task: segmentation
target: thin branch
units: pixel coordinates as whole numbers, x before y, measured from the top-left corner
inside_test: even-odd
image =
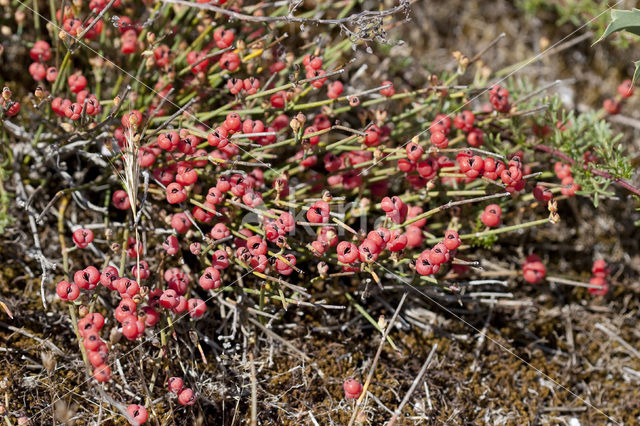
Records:
[[[209,4],[199,3],[194,3],[182,0],[161,0],[165,3],[174,4],[202,9],[222,14],[234,19],[247,22],[270,23],[281,22],[307,24],[315,24],[338,25],[356,22],[363,20],[380,19],[403,11],[409,13],[409,2],[406,0],[402,0],[398,6],[390,9],[379,11],[365,11],[340,19],[328,19],[308,18],[298,17],[290,15],[273,17],[271,16],[256,16],[243,14],[238,12]]]

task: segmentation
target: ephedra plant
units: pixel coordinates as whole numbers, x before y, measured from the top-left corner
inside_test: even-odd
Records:
[[[90,383],[104,383],[100,389],[132,424],[163,416],[163,396],[188,408],[206,391],[188,370],[200,368],[194,360],[206,359],[197,335],[227,328],[220,307],[243,310],[243,325],[262,326],[269,311],[304,309],[342,310],[344,302],[362,308],[357,299],[392,282],[421,293],[427,287],[443,295],[457,295],[457,280],[475,277],[484,248],[499,247],[500,239],[529,228],[550,227],[562,220],[563,206],[571,197],[589,197],[596,206],[603,197],[640,195],[640,190],[629,181],[632,170],[619,139],[605,118],[617,113],[634,88],[626,81],[602,109],[580,114],[566,109],[553,92],[554,84],[538,87],[516,77],[500,78],[482,63],[482,55],[495,44],[453,54],[458,68],[430,75],[422,88],[411,88],[395,74],[376,80],[358,74],[356,54],[375,54],[377,43],[390,43],[387,33],[411,12],[407,1],[376,11],[358,10],[357,2],[278,3],[96,0],[68,2],[63,9],[14,8],[16,34],[2,42],[4,62],[29,57],[29,77],[4,78],[2,95],[3,153],[14,169],[18,201],[25,209],[42,273],[41,296],[44,310],[67,306]],[[547,271],[538,257],[523,262],[525,282],[540,284]],[[154,359],[154,366],[137,378],[137,366],[118,364],[131,351]],[[364,398],[360,384],[349,380],[343,387],[349,398]],[[42,190],[36,198],[24,188],[35,182],[29,170],[38,170]],[[47,401],[33,406],[35,422],[45,421]],[[600,273],[589,289],[604,290],[606,276]],[[45,256],[54,245],[61,255],[59,265]],[[120,391],[126,376],[133,394]],[[197,321],[209,324],[198,331]]]

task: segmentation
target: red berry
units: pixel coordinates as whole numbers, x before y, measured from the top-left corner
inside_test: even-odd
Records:
[[[421,275],[432,275],[438,272],[440,266],[432,263],[429,259],[430,255],[430,250],[426,250],[420,254],[416,261],[416,271]]]
[[[146,408],[143,406],[135,404],[132,404],[127,407],[127,411],[131,418],[130,423],[133,425],[140,425],[146,422],[148,418],[148,414]]]
[[[28,70],[32,77],[35,81],[41,81],[45,79],[46,74],[46,70],[43,64],[39,62],[34,62],[29,66]]]
[[[603,278],[610,273],[609,269],[605,260],[601,259],[594,261],[591,271],[594,276],[598,276]]]
[[[347,379],[343,384],[343,389],[345,393],[345,397],[349,399],[353,399],[357,398],[361,395],[363,388],[361,384],[357,381],[353,379]]]
[[[568,176],[564,178],[563,178],[561,182],[563,186],[561,189],[561,194],[567,196],[573,196],[580,188],[580,186],[575,183],[573,178],[572,176]]]
[[[237,53],[233,52],[226,52],[220,57],[219,61],[220,67],[225,70],[232,72],[238,69],[240,65],[240,58]]]
[[[96,381],[101,382],[106,382],[110,380],[111,372],[110,368],[107,364],[103,364],[96,367],[94,368],[93,372],[93,376]]]
[[[547,187],[540,185],[536,185],[533,190],[533,195],[536,200],[546,203],[553,198],[553,194]]]
[[[78,248],[85,248],[93,241],[94,235],[92,231],[84,228],[80,228],[73,232],[73,240]]]
[[[178,402],[182,405],[183,405],[187,406],[192,405],[197,401],[193,392],[190,388],[182,388],[178,393]]]
[[[431,143],[438,148],[443,149],[447,148],[448,146],[448,140],[444,132],[440,131],[432,131],[430,138]]]
[[[76,73],[69,76],[67,82],[71,91],[71,92],[75,93],[79,92],[85,88],[87,84],[87,80],[82,74]]]
[[[169,391],[173,393],[177,393],[181,391],[182,390],[184,386],[183,379],[179,377],[170,377],[168,380],[168,387]]]
[[[167,186],[166,191],[166,197],[167,201],[171,204],[175,204],[180,203],[186,200],[187,196],[187,192],[183,186],[177,182],[173,182]]]
[[[339,81],[334,81],[328,85],[327,92],[327,96],[331,99],[335,99],[339,98],[343,91],[343,83]]]
[[[619,95],[623,98],[627,98],[633,95],[633,85],[631,80],[625,80],[618,86],[617,91]]]
[[[308,221],[312,223],[327,223],[329,219],[330,209],[329,205],[327,202],[320,200],[311,205],[306,214]]]
[[[80,291],[78,285],[74,283],[70,283],[66,281],[60,281],[56,287],[56,292],[59,297],[63,300],[68,301],[72,301],[77,299],[79,295]]]
[[[421,157],[424,152],[423,148],[421,146],[414,142],[410,142],[406,147],[407,158],[412,161],[416,162],[420,160]]]
[[[235,38],[234,33],[230,30],[222,28],[224,27],[220,27],[215,30],[213,35],[216,46],[220,49],[225,49],[231,46]]]
[[[455,230],[447,230],[445,233],[443,243],[445,247],[449,250],[456,250],[461,244],[461,240],[458,234]]]
[[[618,114],[620,111],[621,107],[620,102],[614,99],[608,98],[603,101],[603,108],[608,114],[613,115]]]
[[[30,51],[30,56],[32,60],[37,61],[48,61],[51,57],[51,52],[49,43],[43,40],[37,40],[34,44]]]
[[[220,273],[218,269],[211,267],[207,267],[202,275],[200,276],[199,281],[200,286],[205,290],[216,289],[220,287],[221,283],[220,277]]]
[[[454,118],[453,123],[454,127],[461,130],[466,133],[472,130],[475,119],[475,117],[473,113],[469,111],[464,111],[459,114]]]
[[[523,276],[526,281],[533,284],[539,283],[544,277],[546,273],[546,268],[542,262],[540,261],[538,256],[533,255],[528,257],[523,266]]]
[[[491,227],[496,227],[500,224],[501,220],[501,214],[502,212],[500,207],[496,204],[491,204],[486,207],[484,211],[481,215],[481,220],[486,226]]]
[[[563,163],[559,161],[554,164],[554,170],[555,172],[557,177],[561,180],[568,176],[571,176],[571,166],[568,164]]]
[[[609,285],[605,278],[596,276],[591,278],[590,284],[595,285],[600,287],[596,288],[589,288],[588,290],[590,294],[597,296],[603,296],[607,294],[609,290]]]
[[[384,86],[391,84],[389,85],[391,86],[380,90],[380,94],[386,97],[392,97],[395,93],[395,89],[392,82],[387,80],[388,81],[383,81],[381,85]]]
[[[206,305],[204,301],[200,299],[196,298],[192,298],[188,300],[188,307],[189,313],[192,318],[200,318],[206,311]]]
[[[124,190],[118,190],[113,193],[112,202],[115,207],[120,210],[126,210],[130,208],[130,203],[129,198],[127,194]]]

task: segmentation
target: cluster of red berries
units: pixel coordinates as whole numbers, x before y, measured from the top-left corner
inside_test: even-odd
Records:
[[[184,383],[182,378],[178,377],[170,377],[167,382],[169,391],[174,394],[178,394],[178,402],[182,405],[187,406],[195,404],[196,398],[193,390],[187,387],[184,387]]]
[[[483,145],[484,141],[484,134],[480,128],[474,127],[475,119],[474,114],[470,111],[464,111],[454,117],[453,124],[456,128],[460,130],[467,135],[466,137],[467,141],[471,146],[475,147],[479,147]]]
[[[248,95],[252,95],[256,93],[260,87],[260,81],[254,77],[250,77],[243,80],[238,78],[232,78],[227,81],[227,87],[232,95],[237,95],[242,92]]]
[[[52,57],[51,50],[49,43],[43,40],[37,40],[34,44],[30,51],[30,56],[33,61],[29,66],[28,70],[33,79],[38,82],[46,79],[47,81],[52,83],[56,80],[58,73],[57,69],[54,66],[46,67],[46,62]]]
[[[521,159],[518,155],[514,155],[509,161],[506,166],[502,161],[496,160],[492,157],[488,157],[484,159],[478,155],[474,155],[472,151],[466,150],[457,154],[456,158],[460,171],[466,175],[470,182],[477,178],[482,177],[492,180],[500,179],[505,186],[505,190],[509,192],[517,192],[522,190],[526,184],[523,178],[523,168]]]
[[[492,106],[495,110],[499,112],[506,113],[510,111],[511,107],[509,100],[509,93],[507,89],[499,85],[495,85],[491,87],[489,92],[490,96],[490,102]]]
[[[526,281],[532,284],[536,284],[542,281],[546,274],[546,268],[542,262],[539,256],[532,254],[527,257],[523,265],[523,276]]]
[[[432,275],[438,272],[442,264],[448,263],[455,255],[455,252],[461,244],[461,240],[458,234],[455,230],[446,230],[443,241],[435,245],[433,248],[424,250],[417,258],[415,264],[416,271],[421,275]]]
[[[597,287],[591,287],[587,290],[593,295],[598,296],[603,296],[607,294],[609,290],[609,284],[606,278],[610,271],[605,260],[599,259],[594,262],[591,270],[592,272],[592,277],[589,283]]]
[[[561,193],[566,196],[573,196],[581,187],[575,183],[572,174],[570,165],[559,161],[554,164],[554,171],[558,179],[560,179],[561,183],[563,186],[561,189]]]
[[[67,82],[71,91],[76,94],[76,102],[73,102],[69,99],[64,99],[60,97],[54,98],[51,103],[51,107],[53,112],[62,117],[66,117],[72,120],[77,120],[81,117],[83,112],[90,116],[95,116],[100,113],[101,107],[99,102],[95,95],[91,94],[88,90],[84,90],[87,84],[87,80],[81,73],[76,73],[69,76]]]
[[[89,313],[78,321],[78,332],[83,340],[83,345],[86,350],[88,360],[93,368],[93,376],[96,381],[101,382],[106,382],[110,380],[111,374],[111,368],[107,365],[108,353],[108,349],[107,344],[100,338],[100,331],[104,325],[106,319],[99,313]]]
[[[621,100],[632,96],[633,92],[633,84],[631,80],[625,80],[618,86],[617,90],[618,94],[617,98],[608,98],[603,101],[602,107],[608,114],[613,115],[620,113],[621,107]]]

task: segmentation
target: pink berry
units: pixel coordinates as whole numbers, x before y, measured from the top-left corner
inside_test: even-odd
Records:
[[[345,393],[345,397],[349,399],[353,399],[357,398],[361,395],[363,388],[361,384],[357,381],[353,379],[347,379],[343,384],[343,389]]]

